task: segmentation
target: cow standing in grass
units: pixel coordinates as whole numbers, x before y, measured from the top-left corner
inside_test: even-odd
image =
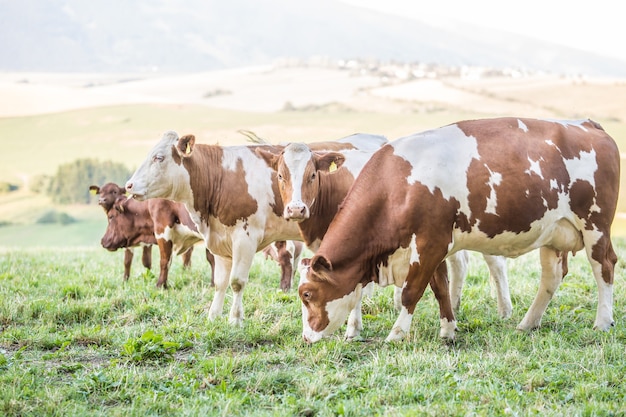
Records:
[[[89,186],[90,191],[94,194],[99,196],[98,201],[99,205],[104,209],[105,215],[110,211],[117,198],[126,194],[125,189],[114,183],[107,183],[101,187],[96,185]],[[148,242],[139,242],[134,246],[128,247],[124,247],[124,272],[123,277],[124,281],[128,280],[133,258],[134,257],[133,248],[138,246],[142,248],[142,263],[145,268],[151,269],[152,259],[152,245],[157,243],[153,237],[148,244]]]
[[[403,308],[386,340],[400,340],[408,333],[415,307],[433,274],[447,290],[445,259],[457,251],[466,249],[508,257],[517,256],[539,248],[542,270],[538,293],[518,328],[526,331],[540,326],[543,313],[562,279],[564,252],[585,250],[598,287],[598,304],[594,328],[607,331],[613,324],[613,288],[614,266],[617,260],[610,238],[610,228],[615,214],[619,190],[620,156],[614,140],[594,121],[552,121],[512,118],[461,122],[399,139],[381,148],[368,162],[350,190],[315,255],[301,273],[299,292],[302,302],[304,339],[314,343],[338,328],[359,299],[362,287],[374,279],[384,284],[389,264],[397,268],[393,275],[406,277],[402,297]],[[455,338],[455,321],[450,308],[441,308],[442,337]],[[438,299],[441,304],[449,297]]]
[[[355,150],[329,151],[314,151],[305,143],[290,143],[278,155],[261,149],[256,150],[277,173],[281,197],[284,205],[283,216],[287,219],[297,222],[307,247],[314,251],[318,249],[326,232],[348,191],[364,166],[378,148],[370,151]],[[503,257],[484,255],[489,267],[491,280],[496,288],[499,314],[504,318],[510,317],[512,309],[506,273],[506,259]],[[451,298],[453,307],[459,307],[464,278],[467,272],[468,256],[467,251],[459,251],[448,258],[451,268]],[[362,329],[361,304],[359,300],[350,314],[345,338],[349,340],[356,338]],[[389,276],[386,281],[397,283],[394,299],[395,308],[401,309],[401,287],[404,281],[404,276]]]
[[[142,243],[158,244],[160,257],[160,270],[157,287],[168,288],[167,283],[170,265],[174,254],[181,255],[183,259],[183,267],[188,268],[191,264],[191,258],[195,244],[203,241],[203,236],[199,234],[197,229],[184,205],[163,199],[153,199],[141,202],[129,199],[125,196],[119,196],[108,213],[108,225],[101,242],[102,246],[107,250],[114,251],[120,248],[132,247]],[[206,257],[211,267],[212,272],[214,269],[214,256],[206,249]]]
[[[229,322],[238,326],[244,320],[243,293],[249,278],[249,272],[255,253],[273,242],[281,240],[302,240],[296,223],[286,221],[282,216],[283,208],[279,195],[276,175],[254,151],[260,147],[271,149],[271,145],[237,146],[223,146],[196,144],[194,135],[179,137],[176,132],[166,132],[131,178],[126,185],[126,190],[138,200],[159,197],[184,203],[205,239],[208,248],[216,255],[215,286],[215,295],[209,310],[209,319],[215,319],[222,313],[226,291],[229,284],[233,292],[232,306],[229,315]],[[339,143],[329,143],[335,149],[354,147],[353,141],[369,144],[378,138],[363,134]]]

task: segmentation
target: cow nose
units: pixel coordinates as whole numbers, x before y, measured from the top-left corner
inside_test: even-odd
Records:
[[[126,182],[125,188],[127,192],[131,192],[133,188],[134,183],[128,182],[127,184]]]
[[[307,344],[311,344],[311,342],[309,338],[304,334],[302,335],[304,342],[306,342]]]
[[[303,204],[305,203],[299,202],[295,202],[290,204],[287,206],[287,216],[285,216],[289,219],[302,219],[306,218],[306,205]]]

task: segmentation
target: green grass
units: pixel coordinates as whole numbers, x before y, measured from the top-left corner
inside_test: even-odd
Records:
[[[109,253],[98,247],[68,248],[4,249],[0,254],[0,416],[40,415],[146,416],[151,415],[369,416],[374,415],[540,415],[605,416],[626,414],[626,360],[623,352],[626,341],[626,316],[624,276],[626,241],[616,240],[619,260],[615,283],[615,328],[606,333],[592,331],[597,299],[596,286],[585,258],[580,253],[570,261],[570,271],[545,313],[542,328],[527,334],[514,330],[533,299],[539,281],[538,256],[534,253],[508,261],[514,312],[512,320],[499,320],[489,289],[486,266],[480,257],[473,256],[460,311],[458,341],[450,345],[438,339],[438,310],[430,289],[418,305],[409,337],[401,343],[383,342],[395,319],[390,288],[377,290],[364,304],[364,329],[362,341],[349,343],[337,336],[310,346],[301,341],[300,304],[295,291],[285,294],[279,291],[278,266],[257,256],[244,300],[246,319],[243,328],[230,328],[225,317],[210,323],[205,312],[212,296],[201,251],[195,251],[191,270],[183,270],[179,259],[173,260],[170,291],[156,290],[154,274],[145,272],[136,258],[129,282],[122,283],[122,252]]]

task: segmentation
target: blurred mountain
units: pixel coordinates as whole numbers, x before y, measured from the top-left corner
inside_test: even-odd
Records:
[[[562,46],[540,42],[529,38],[468,26],[461,26],[446,30],[419,21],[382,14],[344,4],[336,0],[317,0],[313,2],[286,0],[132,0],[0,0],[0,71],[134,72],[139,71],[185,72],[211,70],[272,63],[279,58],[307,58],[321,56],[336,59],[366,58],[412,62],[518,68],[559,73],[611,76],[626,76],[626,62]]]

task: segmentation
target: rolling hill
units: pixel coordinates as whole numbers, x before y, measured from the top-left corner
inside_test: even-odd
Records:
[[[0,71],[143,72],[194,72],[254,65],[265,65],[284,57],[307,59],[316,55],[336,59],[365,58],[411,62],[436,63],[446,65],[474,65],[494,67],[511,67],[560,73],[611,76],[626,76],[626,62],[505,33],[466,26],[445,30],[423,22],[378,13],[332,0],[305,2],[285,0],[264,0],[261,4],[242,0],[187,0],[183,2],[172,2],[165,0],[139,0],[130,2],[119,0],[26,0],[22,1],[0,0],[0,23],[4,29],[0,41]]]

